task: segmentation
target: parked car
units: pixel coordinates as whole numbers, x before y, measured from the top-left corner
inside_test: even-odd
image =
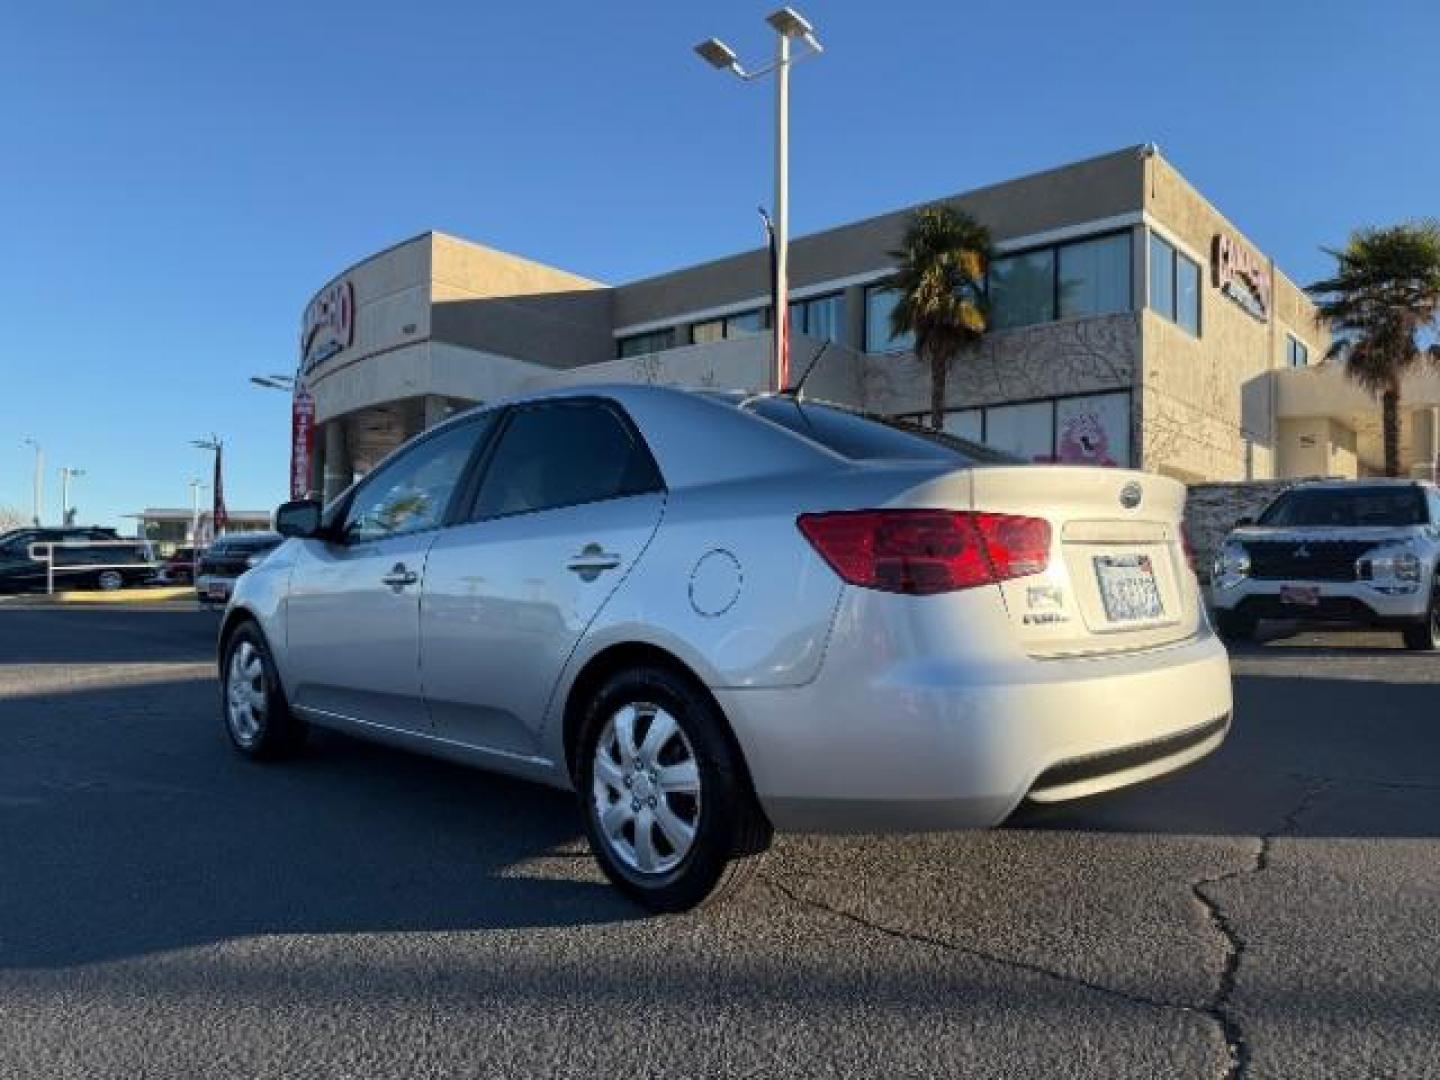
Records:
[[[1019,465],[964,440],[782,395],[750,396],[633,386],[560,391],[463,413],[401,447],[323,512],[314,501],[281,506],[276,527],[291,540],[238,581],[218,639],[222,721],[236,750],[252,758],[278,757],[298,746],[311,723],[577,791],[591,847],[612,883],[654,910],[682,910],[739,881],[776,829],[825,832],[953,829],[994,826],[1026,799],[1054,803],[1153,778],[1195,761],[1221,744],[1231,720],[1228,655],[1209,627],[1179,532],[1184,487],[1169,479],[1120,469]]]
[[[1294,619],[1401,630],[1406,646],[1419,651],[1440,649],[1440,592],[1436,586],[1440,565],[1440,494],[1431,483],[1409,480],[1303,482],[1278,496],[1254,523],[1244,522],[1229,534],[1217,556],[1212,575],[1211,601],[1220,632],[1231,640],[1251,637],[1261,619]]]
[[[113,528],[92,526],[80,527],[15,529],[0,535],[0,594],[47,590],[52,577],[47,561],[53,558],[53,580],[54,588],[69,590],[99,589],[107,591],[147,584],[153,579],[155,571],[149,546],[144,540],[121,540]]]
[[[193,584],[199,555],[198,549],[192,546],[184,546],[178,548],[160,563],[157,581],[169,585]]]
[[[197,599],[205,606],[223,606],[229,599],[237,579],[248,570],[257,565],[282,542],[283,537],[273,531],[222,535],[203,551],[198,560],[195,579]]]

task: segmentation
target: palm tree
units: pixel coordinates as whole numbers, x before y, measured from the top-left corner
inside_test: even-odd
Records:
[[[967,214],[945,205],[920,208],[910,216],[899,249],[890,253],[898,268],[886,284],[899,293],[890,318],[892,337],[913,334],[915,355],[931,368],[931,423],[936,430],[942,427],[948,369],[955,357],[981,340],[988,326],[983,283],[992,253],[989,231]]]
[[[1317,303],[1319,319],[1329,325],[1335,338],[1326,356],[1343,360],[1347,374],[1366,391],[1380,399],[1382,405],[1385,475],[1399,476],[1400,397],[1403,377],[1424,363],[1440,364],[1440,345],[1421,346],[1420,339],[1440,314],[1440,222],[1426,220],[1394,226],[1356,230],[1342,250],[1325,249],[1336,259],[1336,272],[1332,277],[1310,284],[1306,290]]]

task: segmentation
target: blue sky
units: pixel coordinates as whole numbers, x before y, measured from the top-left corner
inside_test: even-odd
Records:
[[[30,506],[30,434],[46,446],[49,513],[58,514],[58,465],[85,467],[74,494],[83,519],[113,523],[145,505],[186,505],[186,479],[207,469],[190,440],[215,431],[227,441],[227,492],[231,508],[268,508],[286,493],[288,406],[285,396],[248,387],[251,373],[293,370],[299,312],[311,291],[342,266],[431,226],[607,281],[622,281],[757,245],[756,203],[769,201],[771,116],[768,85],[743,86],[702,66],[689,47],[713,32],[752,58],[770,48],[762,17],[774,2],[456,3],[54,3],[0,8],[0,505]],[[986,3],[803,0],[829,51],[796,71],[793,87],[792,229],[802,233],[1150,139],[1294,278],[1310,281],[1328,268],[1318,246],[1341,243],[1350,227],[1440,212],[1440,71],[1435,52],[1440,11],[1432,2]]]

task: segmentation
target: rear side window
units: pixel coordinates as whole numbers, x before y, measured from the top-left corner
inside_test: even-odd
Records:
[[[752,399],[743,408],[850,460],[903,460],[938,461],[960,466],[982,463],[1018,463],[1020,459],[971,441],[904,421],[879,418],[817,403],[800,402],[790,397],[771,396]]]
[[[601,402],[553,402],[519,409],[510,416],[489,463],[477,497],[473,518],[491,518],[569,506],[658,490],[664,485],[652,457],[631,426],[610,406]]]
[[[1425,497],[1419,487],[1358,487],[1352,488],[1298,488],[1282,494],[1261,515],[1258,524],[1279,527],[1396,527],[1422,525],[1427,521]]]

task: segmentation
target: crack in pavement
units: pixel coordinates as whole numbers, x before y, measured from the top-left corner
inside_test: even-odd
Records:
[[[1244,877],[1260,874],[1270,867],[1275,839],[1296,834],[1299,827],[1299,820],[1330,785],[1326,778],[1308,778],[1311,782],[1293,808],[1284,815],[1279,828],[1258,838],[1250,865],[1223,874],[1201,879],[1191,884],[1192,894],[1205,912],[1214,930],[1225,944],[1225,959],[1214,993],[1201,1011],[1217,1023],[1225,1040],[1230,1063],[1223,1075],[1226,1080],[1240,1080],[1248,1074],[1251,1058],[1251,1048],[1243,1030],[1230,1008],[1242,960],[1247,948],[1245,940],[1219,902],[1206,891],[1210,888]]]
[[[1227,1080],[1240,1080],[1247,1075],[1252,1053],[1244,1032],[1229,1008],[1247,944],[1221,906],[1206,890],[1229,881],[1265,872],[1269,868],[1275,840],[1297,833],[1300,820],[1333,781],[1330,777],[1304,777],[1311,782],[1294,807],[1284,815],[1277,829],[1258,838],[1247,865],[1190,883],[1191,892],[1224,944],[1225,958],[1215,991],[1205,1003],[1196,1005],[1147,997],[1030,962],[997,954],[932,935],[888,925],[803,895],[768,875],[760,874],[760,880],[794,905],[906,943],[952,952],[1075,988],[1097,993],[1137,1006],[1206,1018],[1219,1029],[1229,1061],[1221,1075]]]
[[[761,875],[760,880],[800,908],[819,912],[862,929],[909,943],[961,954],[992,964],[1023,972],[1067,985],[1112,997],[1137,1006],[1194,1015],[1205,1015],[1205,1010],[1186,1004],[1145,997],[1026,961],[989,952],[942,938],[885,924],[802,895],[788,886],[766,875]]]

